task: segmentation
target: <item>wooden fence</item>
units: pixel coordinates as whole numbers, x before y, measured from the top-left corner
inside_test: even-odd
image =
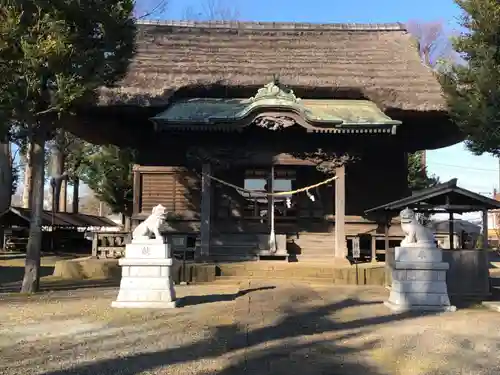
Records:
[[[94,233],[92,243],[92,256],[98,258],[119,258],[125,256],[125,245],[130,242],[131,238],[131,232],[101,232],[99,233]]]

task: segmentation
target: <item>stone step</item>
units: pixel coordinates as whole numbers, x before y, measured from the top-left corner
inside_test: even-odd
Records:
[[[258,248],[259,244],[257,241],[251,242],[241,242],[243,241],[238,242],[234,241],[235,242],[223,242],[225,243],[219,242],[212,242],[211,244],[211,248]]]
[[[248,261],[255,261],[259,258],[255,255],[239,255],[219,254],[213,254],[209,256],[212,261],[223,262],[229,262]]]
[[[335,249],[318,249],[310,248],[306,249],[302,248],[300,254],[297,254],[297,257],[319,257],[317,256],[323,257],[327,257],[331,256],[335,253]]]
[[[383,267],[373,268],[359,268],[357,276],[355,267],[331,268],[326,268],[320,264],[306,266],[295,263],[296,264],[288,264],[289,267],[281,268],[281,267],[257,269],[247,269],[244,264],[236,264],[232,267],[225,267],[222,265],[218,265],[221,273],[216,279],[230,282],[231,279],[236,282],[247,279],[274,280],[283,280],[318,283],[346,285],[376,285],[383,286],[385,282],[385,276]]]
[[[336,247],[332,244],[300,244],[296,243],[300,248],[305,249],[322,249],[320,250],[327,249],[333,249]]]
[[[327,237],[334,236],[334,232],[313,232],[315,233],[309,232],[298,232],[299,236],[304,237]]]
[[[318,243],[334,243],[334,238],[330,236],[328,237],[324,236],[326,237],[317,237],[311,238],[313,237],[309,237],[303,238],[305,237],[299,237],[298,239],[294,239],[294,242],[309,243],[313,243],[311,242]]]
[[[324,254],[312,255],[308,253],[309,254],[297,255],[298,262],[325,262],[325,264],[330,264],[335,261],[335,259],[334,255],[328,254]]]
[[[238,244],[234,245],[233,244],[229,245],[212,245],[210,249],[211,249],[211,252],[221,250],[226,251],[230,251],[235,250],[233,251],[246,250],[255,250],[259,249],[253,244]]]
[[[331,251],[333,252],[335,248],[334,246],[300,246],[301,249],[304,250],[320,252]]]

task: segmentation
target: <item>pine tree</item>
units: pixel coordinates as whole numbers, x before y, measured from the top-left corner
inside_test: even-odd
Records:
[[[463,59],[463,63],[450,65],[442,72],[441,79],[442,84],[452,118],[466,136],[466,144],[469,150],[478,155],[487,152],[500,158],[500,2],[496,0],[454,0],[463,11],[461,25],[467,30],[463,34],[454,39],[454,47]]]

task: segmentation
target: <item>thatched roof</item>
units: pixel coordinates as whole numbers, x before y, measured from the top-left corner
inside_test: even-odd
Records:
[[[440,87],[432,70],[422,63],[416,47],[416,43],[401,24],[314,24],[292,23],[230,22],[144,22],[139,25],[137,41],[137,54],[125,79],[115,89],[101,89],[101,104],[127,103],[144,104],[166,104],[169,97],[177,90],[186,86],[196,87],[216,84],[225,86],[260,87],[272,80],[274,75],[278,75],[282,83],[295,89],[298,96],[310,91],[319,90],[325,98],[365,98],[373,101],[383,109],[390,108],[415,111],[444,110],[444,103]]]

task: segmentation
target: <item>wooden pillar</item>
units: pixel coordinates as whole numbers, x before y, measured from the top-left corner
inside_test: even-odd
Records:
[[[391,218],[388,216],[386,216],[384,227],[384,240],[385,256],[387,257],[388,252],[389,248],[389,227],[391,222]]]
[[[133,215],[137,215],[140,213],[141,209],[141,198],[142,194],[141,187],[141,175],[139,171],[137,170],[138,166],[134,166],[133,177]]]
[[[270,236],[269,239],[269,250],[272,252],[276,251],[275,232],[275,211],[274,196],[270,195],[272,196],[268,196],[268,216],[267,214],[268,222],[268,227]],[[267,193],[274,193],[274,165],[272,165],[267,179]]]
[[[376,254],[376,235],[372,234],[371,239],[371,262],[377,262]]]
[[[200,233],[201,237],[201,252],[200,254],[202,258],[209,256],[210,252],[211,230],[211,202],[212,198],[211,183],[211,179],[207,176],[211,176],[211,165],[208,163],[204,163],[202,167],[202,182],[201,213]]]
[[[66,178],[61,181],[60,195],[59,198],[59,212],[67,212],[67,192],[68,182],[67,178]]]
[[[454,217],[453,212],[449,212],[449,249],[452,250],[454,249]]]
[[[487,250],[489,248],[488,229],[488,209],[487,211],[486,209],[482,211],[482,225],[483,245],[483,249]]]
[[[92,257],[94,258],[98,258],[98,248],[99,242],[98,233],[93,233],[92,242]]]
[[[344,259],[348,254],[346,239],[345,226],[345,165],[340,167],[336,168],[335,192],[335,257]]]
[[[77,176],[73,179],[73,183],[72,202],[72,211],[70,212],[77,213],[79,212],[79,192],[80,180]]]

